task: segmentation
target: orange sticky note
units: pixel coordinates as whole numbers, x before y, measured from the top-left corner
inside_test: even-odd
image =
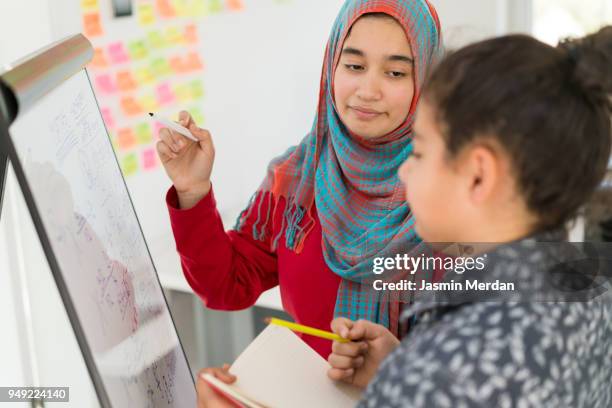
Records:
[[[244,9],[243,1],[241,0],[225,0],[226,2],[226,6],[229,10],[234,11],[239,11]]]
[[[150,144],[153,140],[153,136],[152,132],[151,127],[148,123],[144,122],[137,125],[135,129],[136,134],[138,143],[141,144]]]
[[[135,174],[138,170],[138,162],[136,154],[130,153],[122,158],[121,163],[121,168],[125,177]]]
[[[141,26],[145,26],[153,24],[155,21],[155,15],[154,8],[152,4],[144,3],[139,3],[137,6],[137,11],[138,21]]]
[[[118,130],[117,135],[117,139],[118,145],[121,150],[126,150],[131,148],[136,145],[136,138],[133,129],[129,128],[123,128]]]
[[[108,129],[112,129],[115,127],[115,123],[110,110],[109,108],[101,108],[101,113],[105,124]]]
[[[108,45],[108,53],[112,62],[116,64],[124,63],[129,61],[129,57],[122,42],[115,42]]]
[[[142,152],[142,158],[143,166],[144,170],[149,170],[154,169],[157,165],[157,156],[153,148],[148,148]]]
[[[184,64],[186,68],[190,71],[194,71],[199,70],[204,68],[204,66],[200,58],[199,54],[195,52],[192,52],[187,55],[186,60]]]
[[[171,18],[176,17],[176,13],[173,6],[171,4],[169,0],[156,0],[156,4],[158,12],[162,17],[167,18]]]
[[[128,91],[137,88],[137,84],[131,72],[126,70],[127,71],[121,71],[117,72],[116,80],[118,89],[122,91]]]
[[[107,67],[108,66],[108,62],[105,54],[103,49],[98,47],[94,48],[94,55],[90,63],[90,66],[97,68]]]
[[[83,27],[85,36],[90,37],[102,36],[103,32],[100,15],[100,14],[96,12],[94,13],[88,13],[83,16]]]
[[[120,104],[122,110],[125,115],[129,116],[133,116],[138,115],[143,113],[142,109],[139,103],[132,97],[125,97],[121,99]]]
[[[171,104],[175,102],[175,96],[169,84],[165,83],[158,86],[156,89],[157,100],[159,101],[160,105],[164,105]]]
[[[187,44],[196,44],[198,41],[198,37],[197,26],[194,24],[190,24],[185,27],[184,34],[184,38]]]
[[[182,58],[178,56],[174,56],[169,59],[169,65],[171,69],[174,73],[183,73],[187,71],[184,66]]]
[[[116,87],[110,75],[108,74],[103,74],[95,77],[95,81],[96,89],[102,93],[111,94],[116,92]]]

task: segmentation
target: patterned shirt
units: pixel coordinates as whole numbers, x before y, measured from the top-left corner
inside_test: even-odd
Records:
[[[535,407],[612,408],[612,300],[608,279],[612,264],[610,246],[597,248],[598,252],[586,251],[591,256],[576,269],[576,246],[568,243],[542,244],[559,234],[546,234],[500,246],[488,254],[486,273],[479,272],[480,280],[511,282],[519,289],[515,291],[462,292],[458,291],[439,292],[424,298],[405,311],[403,318],[413,320],[417,316],[417,323],[400,344],[383,362],[375,379],[369,385],[358,407]],[[475,274],[465,273],[459,280],[473,279]],[[581,296],[574,296],[585,286]]]

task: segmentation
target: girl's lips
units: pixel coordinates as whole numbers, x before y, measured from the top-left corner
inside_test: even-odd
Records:
[[[382,114],[383,113],[373,110],[359,107],[349,106],[350,109],[354,112],[358,119],[365,120],[371,120],[377,118],[378,116]]]

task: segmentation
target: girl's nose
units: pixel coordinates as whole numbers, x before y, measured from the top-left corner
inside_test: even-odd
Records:
[[[363,81],[360,85],[357,92],[357,96],[361,99],[365,101],[371,101],[380,99],[382,94],[380,86],[380,80],[376,74],[372,73],[368,73],[363,76]]]

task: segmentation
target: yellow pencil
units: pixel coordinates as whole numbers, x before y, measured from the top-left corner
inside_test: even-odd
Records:
[[[334,333],[291,322],[276,318],[265,318],[266,323],[273,324],[289,328],[290,330],[303,333],[314,336],[331,340],[341,342],[349,342],[350,340],[342,337]]]

